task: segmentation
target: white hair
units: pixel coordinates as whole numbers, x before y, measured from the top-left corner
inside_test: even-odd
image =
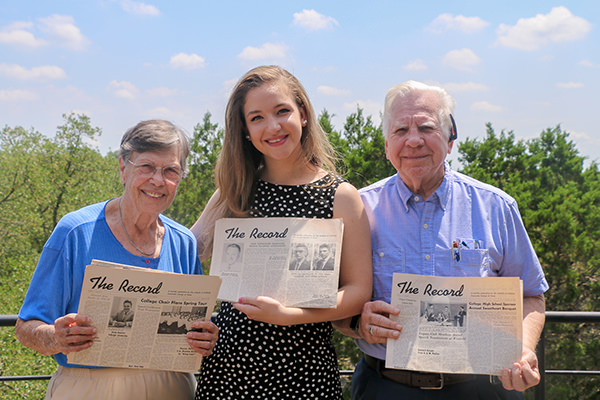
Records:
[[[386,93],[383,117],[383,134],[387,139],[390,129],[390,120],[392,109],[392,105],[397,98],[404,98],[416,92],[430,92],[434,93],[438,96],[440,107],[438,113],[438,117],[442,125],[441,128],[450,138],[452,123],[450,118],[455,106],[455,100],[446,90],[440,87],[428,85],[420,82],[409,80],[393,87]]]

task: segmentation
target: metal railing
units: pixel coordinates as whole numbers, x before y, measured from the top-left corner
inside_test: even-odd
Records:
[[[541,383],[534,388],[534,396],[535,400],[545,400],[545,387],[546,375],[563,375],[592,376],[596,375],[600,376],[600,371],[594,370],[589,371],[573,370],[545,370],[545,330],[543,330],[536,352],[538,357],[539,369],[541,373]],[[559,311],[545,311],[546,323],[596,323],[600,322],[600,312],[581,312]],[[50,379],[51,375],[36,375],[32,376],[1,376],[0,381],[46,380]],[[17,315],[0,315],[0,327],[7,327],[14,326],[17,319]],[[353,370],[342,370],[339,374],[346,376],[351,375]]]

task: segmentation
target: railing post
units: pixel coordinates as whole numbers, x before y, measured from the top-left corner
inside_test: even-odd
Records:
[[[539,385],[535,386],[534,393],[534,400],[545,400],[545,363],[545,329],[543,329],[541,333],[540,338],[536,347],[536,352],[538,360],[538,366],[540,374],[540,380]]]

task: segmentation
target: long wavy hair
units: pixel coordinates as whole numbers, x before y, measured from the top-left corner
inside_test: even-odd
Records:
[[[265,84],[284,84],[299,108],[305,110],[307,123],[302,129],[301,144],[304,160],[335,175],[336,171],[334,163],[335,152],[320,124],[304,88],[295,76],[279,66],[259,66],[247,72],[239,81],[234,88],[227,105],[225,119],[225,131],[223,147],[218,159],[215,171],[216,184],[220,192],[219,201],[216,206],[223,205],[223,212],[221,216],[232,216],[243,217],[248,215],[253,198],[254,189],[261,170],[264,166],[264,157],[246,137],[248,133],[243,110],[248,92]]]

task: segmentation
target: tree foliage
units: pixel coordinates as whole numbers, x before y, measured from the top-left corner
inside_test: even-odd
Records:
[[[517,200],[523,220],[546,275],[550,288],[546,295],[546,309],[566,311],[594,311],[600,308],[599,260],[600,232],[600,174],[597,163],[592,163],[584,169],[584,158],[580,155],[568,134],[557,127],[543,131],[537,139],[515,141],[514,133],[502,131],[498,136],[488,123],[486,137],[483,141],[466,139],[459,147],[460,160],[464,165],[463,172],[473,177],[501,188]],[[549,324],[546,328],[548,369],[596,370],[599,364],[600,330],[592,324]],[[598,397],[598,378],[582,378],[569,376],[558,379],[548,378],[548,398],[565,398],[589,399]],[[574,357],[563,357],[567,353]]]
[[[600,172],[597,163],[586,163],[569,137],[559,126],[541,132],[537,138],[519,141],[511,130],[497,133],[488,123],[484,139],[466,139],[457,146],[463,173],[503,189],[517,200],[522,217],[550,284],[546,297],[548,310],[594,311],[600,308],[600,262]],[[53,138],[19,127],[5,127],[0,132],[0,245],[0,291],[4,300],[0,314],[17,314],[42,247],[59,219],[65,214],[80,207],[121,195],[122,189],[118,174],[117,156],[113,152],[103,156],[92,144],[102,132],[86,116],[69,114]],[[337,166],[347,180],[359,189],[396,172],[385,156],[385,142],[380,126],[375,126],[371,118],[358,109],[345,119],[344,129],[336,130],[331,121],[332,117],[325,109],[318,118],[338,154]],[[189,174],[181,183],[175,200],[167,214],[187,227],[195,222],[215,189],[213,170],[222,145],[223,129],[211,121],[211,113],[207,113],[193,131]],[[597,370],[599,364],[600,336],[597,326],[582,324],[548,324],[546,330],[546,367],[552,369]],[[12,351],[3,351],[0,357],[0,375],[50,374],[54,366],[53,361],[17,344],[12,331],[0,330],[0,343],[3,349],[13,349],[20,355],[17,364]],[[590,399],[598,397],[599,377],[563,377],[547,376],[547,399],[573,398]],[[42,398],[46,382],[1,383],[0,398]],[[341,369],[352,369],[361,355],[352,340],[336,332],[334,339]]]
[[[214,176],[214,168],[222,146],[224,131],[210,120],[211,114],[207,112],[204,116],[202,123],[195,126],[191,144],[190,156],[188,160],[189,164],[189,175],[179,184],[178,193],[173,203],[166,213],[171,217],[189,228],[198,218],[216,188]]]

